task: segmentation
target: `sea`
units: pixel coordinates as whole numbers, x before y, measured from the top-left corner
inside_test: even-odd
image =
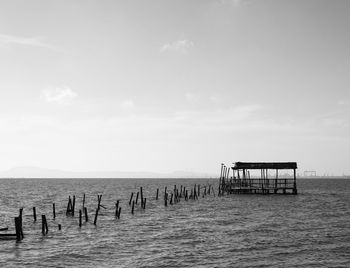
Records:
[[[218,179],[0,179],[0,228],[8,227],[10,233],[14,233],[14,219],[19,213],[19,208],[23,207],[23,229],[24,237],[22,241],[0,239],[0,267],[183,267],[335,267],[350,267],[350,180],[344,179],[326,178],[328,179],[301,179],[297,181],[298,195],[248,195],[238,194],[218,196]],[[182,198],[179,203],[165,205],[163,196],[166,186],[168,192],[174,189],[174,185],[189,188],[200,184],[201,190],[198,200],[190,200],[186,201]],[[132,215],[129,203],[130,195],[134,192],[134,200],[141,186],[146,200],[146,209],[141,208],[139,199]],[[74,217],[65,215],[69,198],[75,195],[76,200]],[[82,207],[84,193],[85,205],[88,209],[88,222],[83,218],[82,226],[79,228],[79,211]],[[41,214],[45,214],[48,222],[48,234],[42,235]],[[101,204],[96,224],[93,224],[98,201],[97,195],[102,195]],[[115,218],[115,205],[118,199],[121,209],[120,219]],[[211,192],[204,195],[204,185],[209,189],[209,185],[213,186]],[[37,209],[37,222],[33,218],[33,207]],[[53,202],[56,208],[56,219],[53,218]],[[156,200],[156,190],[159,189],[159,199]],[[58,223],[63,227],[58,230]]]

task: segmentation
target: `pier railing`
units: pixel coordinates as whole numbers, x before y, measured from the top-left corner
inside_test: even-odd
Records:
[[[227,192],[236,193],[276,193],[279,191],[286,193],[287,190],[291,190],[295,189],[295,182],[293,178],[276,178],[272,179],[272,178],[267,179],[255,178],[238,178],[232,179],[222,180],[222,189]]]

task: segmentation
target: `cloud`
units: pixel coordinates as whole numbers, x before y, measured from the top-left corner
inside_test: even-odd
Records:
[[[61,105],[68,105],[72,103],[72,102],[78,95],[77,93],[73,91],[68,87],[49,87],[51,88],[44,89],[41,93],[41,98],[47,102],[50,103],[55,103]]]
[[[162,53],[167,52],[178,52],[184,54],[188,54],[190,50],[194,48],[194,43],[191,41],[185,39],[183,40],[178,40],[171,43],[167,43],[163,45],[160,49],[161,54]]]
[[[42,42],[42,38],[36,37],[23,37],[8,35],[4,34],[0,34],[0,46],[3,45],[3,46],[16,45],[28,46],[39,47],[48,49],[53,50],[58,50],[58,48],[54,46],[43,41]]]

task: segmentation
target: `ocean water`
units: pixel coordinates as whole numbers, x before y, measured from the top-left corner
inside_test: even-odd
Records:
[[[2,179],[0,183],[0,228],[8,226],[14,232],[14,217],[18,215],[18,208],[24,207],[23,227],[25,239],[20,242],[13,240],[0,240],[0,267],[249,267],[350,267],[350,180],[334,179],[320,179],[298,180],[298,195],[229,195],[221,197],[216,196],[218,180],[150,179],[21,179]],[[203,185],[214,185],[215,193],[195,200],[184,201],[165,207],[162,194],[166,185],[170,191],[175,185],[188,187],[200,184],[203,192]],[[76,195],[76,209],[81,209],[83,192],[86,194],[86,205],[88,209],[89,221],[79,228],[77,210],[74,217],[67,217],[65,213],[69,195]],[[147,199],[145,211],[136,206],[134,216],[128,203],[131,192],[137,192],[141,186]],[[96,227],[93,223],[98,194],[103,194],[101,204],[107,208],[101,208]],[[46,214],[50,231],[44,237],[41,232],[41,214]],[[122,209],[120,220],[114,219],[115,203],[119,198]],[[32,206],[37,208],[38,221],[34,223],[32,213]],[[56,220],[52,215],[52,202],[56,203]],[[157,188],[161,189],[158,202],[155,198]],[[62,231],[58,230],[57,225],[62,224]]]

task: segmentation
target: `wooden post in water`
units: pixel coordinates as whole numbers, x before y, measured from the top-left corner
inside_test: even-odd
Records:
[[[56,217],[55,208],[55,203],[53,203],[53,219],[57,218]]]
[[[16,238],[17,241],[21,241],[23,238],[22,224],[21,223],[20,217],[15,217],[14,221],[15,221]]]
[[[132,201],[132,209],[131,213],[134,214],[134,209],[135,201]]]
[[[144,198],[143,205],[143,209],[147,208],[146,207],[146,198]]]
[[[136,197],[135,205],[136,204],[138,203],[139,193],[140,192],[137,192]]]
[[[143,201],[144,203],[143,194],[143,189],[144,188],[140,187],[140,191],[141,205],[142,209],[143,207]]]
[[[118,218],[118,214],[119,204],[119,200],[117,200],[117,203],[115,205],[116,209],[115,207],[115,218]]]
[[[98,214],[99,208],[97,208],[96,211],[94,221],[94,225],[96,226]]]
[[[36,207],[33,207],[33,215],[34,221],[35,223],[37,219],[36,214]]]
[[[82,225],[82,210],[79,210],[79,227],[83,226]]]
[[[118,214],[117,218],[118,216],[118,219],[120,219],[121,209],[121,207],[119,207]]]
[[[157,188],[156,196],[156,200],[158,200],[159,188]]]
[[[20,227],[20,231],[21,239],[23,239],[23,223],[22,225],[23,221],[23,207],[19,209],[19,217],[20,223],[19,221]]]
[[[87,207],[84,207],[85,221],[86,222],[88,222],[88,216]]]
[[[98,209],[99,211],[101,205],[100,202],[101,204],[102,195],[98,195]]]
[[[85,192],[83,195],[83,201],[82,208],[84,211],[85,205]]]
[[[133,198],[133,192],[132,192],[130,197],[129,204],[130,206]]]
[[[171,206],[173,202],[173,193],[171,193],[170,204]]]
[[[61,230],[61,224],[58,224],[58,230]]]
[[[75,195],[73,195],[73,199],[72,212],[72,216],[74,216],[75,210]]]
[[[167,202],[168,196],[166,195],[168,195],[165,191],[164,198],[164,202],[165,206],[167,206]]]
[[[294,179],[293,190],[293,194],[295,194],[296,196],[297,192],[296,179],[296,170],[294,167],[293,171],[294,169]]]
[[[70,213],[71,209],[71,197],[69,196],[67,207],[66,211],[66,215],[68,215]]]
[[[43,213],[42,218],[42,234],[45,235],[48,233],[48,227],[46,217]]]

